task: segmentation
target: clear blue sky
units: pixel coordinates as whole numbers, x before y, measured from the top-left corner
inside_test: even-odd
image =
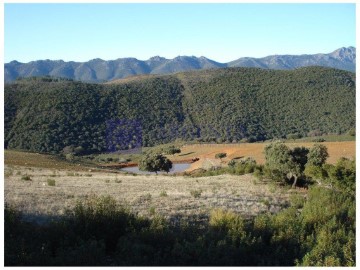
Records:
[[[232,4],[127,4],[123,3],[103,4],[13,4],[7,3],[5,5],[4,36],[5,62],[16,60],[23,62],[41,59],[84,61],[96,58],[108,60],[126,57],[133,57],[144,60],[156,55],[171,58],[181,55],[205,56],[220,62],[227,62],[244,56],[259,57],[274,54],[296,54],[330,52],[340,47],[355,46],[355,4],[246,4],[242,3]]]

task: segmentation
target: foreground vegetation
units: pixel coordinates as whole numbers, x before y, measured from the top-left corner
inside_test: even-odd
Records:
[[[5,112],[5,147],[9,149],[21,149],[35,152],[56,153],[68,152],[70,147],[75,154],[82,154],[132,148],[139,146],[151,146],[181,139],[187,141],[195,140],[205,142],[246,142],[261,141],[277,138],[297,139],[306,136],[318,136],[328,134],[354,134],[355,120],[355,73],[320,67],[309,67],[290,71],[266,70],[251,68],[234,68],[182,73],[173,75],[151,77],[120,84],[92,84],[47,78],[37,78],[24,79],[5,86],[4,98]]]
[[[355,161],[343,158],[333,165],[325,163],[327,155],[326,148],[321,145],[315,145],[312,149],[300,148],[290,149],[280,143],[268,145],[265,152],[266,162],[264,166],[257,166],[255,161],[249,158],[232,162],[228,170],[236,174],[253,172],[261,178],[265,177],[284,184],[293,184],[294,175],[308,183],[309,188],[306,196],[296,193],[292,196],[290,206],[279,212],[266,211],[251,218],[245,218],[236,212],[222,208],[212,208],[208,219],[199,223],[188,222],[181,219],[176,223],[157,214],[155,208],[150,208],[148,217],[137,215],[108,195],[102,196],[91,195],[77,201],[65,214],[49,223],[36,223],[27,221],[18,210],[9,205],[5,206],[5,265],[30,266],[48,265],[67,266],[85,265],[92,266],[141,266],[145,265],[204,266],[355,266],[355,217],[356,207],[355,200],[356,176]],[[195,201],[203,196],[202,190],[189,190]],[[57,181],[47,181],[48,189],[58,188],[61,183]],[[159,198],[166,198],[171,195],[164,190],[159,193]],[[203,178],[190,178],[193,187]],[[34,177],[27,175],[22,181],[31,183]],[[142,201],[151,201],[151,194],[141,197]],[[248,194],[251,183],[246,183]],[[173,185],[174,180],[165,179]],[[163,184],[156,183],[156,189]],[[227,175],[222,181],[232,177]],[[264,201],[265,206],[271,202]]]
[[[92,197],[82,202],[78,202],[65,219],[46,225],[40,225],[24,222],[18,212],[6,207],[5,212],[5,265],[30,266],[48,265],[69,266],[83,265],[94,266],[116,265],[139,266],[143,265],[202,266],[226,266],[286,266],[300,265],[309,266],[355,266],[355,197],[346,191],[312,187],[305,202],[302,197],[294,197],[291,207],[275,215],[264,214],[247,221],[231,211],[216,209],[212,211],[209,222],[203,227],[186,224],[174,226],[158,216],[152,219],[142,218],[117,205],[111,197]]]

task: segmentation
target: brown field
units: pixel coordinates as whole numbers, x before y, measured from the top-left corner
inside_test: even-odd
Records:
[[[220,160],[215,159],[215,153],[225,152],[228,156],[222,160],[224,164],[234,158],[251,157],[255,159],[259,165],[265,162],[263,151],[267,143],[244,143],[242,144],[202,144],[186,145],[181,148],[181,153],[173,157],[169,156],[170,159],[174,160],[189,159],[197,157],[201,159],[193,164],[187,171],[190,171],[204,166],[204,163],[211,163],[214,165],[220,165]],[[344,157],[352,159],[355,158],[356,152],[355,141],[346,141],[342,142],[326,142],[320,143],[328,147],[329,157],[327,162],[331,164],[335,164],[339,158]],[[304,146],[310,148],[312,147],[314,143],[308,142],[298,142],[294,143],[286,143],[289,147]]]

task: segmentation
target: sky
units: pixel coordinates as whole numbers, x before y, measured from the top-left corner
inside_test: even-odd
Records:
[[[355,27],[355,3],[334,4],[314,4],[310,3],[294,4],[247,4],[243,3],[223,4],[218,3],[206,4],[130,4],[122,3],[100,4],[34,4],[4,3],[4,63],[15,60],[22,62],[44,59],[72,61],[86,61],[96,58],[107,60],[128,57],[134,57],[140,60],[145,60],[157,55],[171,59],[179,55],[196,56],[204,56],[213,60],[224,63],[243,57],[262,57],[275,54],[302,54],[329,53],[341,47],[356,46]]]

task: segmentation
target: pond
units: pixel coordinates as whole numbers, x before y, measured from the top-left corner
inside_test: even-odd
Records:
[[[176,163],[178,164],[173,164],[172,168],[169,172],[169,174],[171,174],[185,171],[187,169],[190,167],[191,163]],[[136,167],[129,167],[123,168],[120,170],[125,171],[130,173],[143,174],[156,174],[155,172],[141,171],[140,171],[138,166],[134,166]],[[157,173],[159,174],[166,174],[166,172],[162,171],[160,172]]]

